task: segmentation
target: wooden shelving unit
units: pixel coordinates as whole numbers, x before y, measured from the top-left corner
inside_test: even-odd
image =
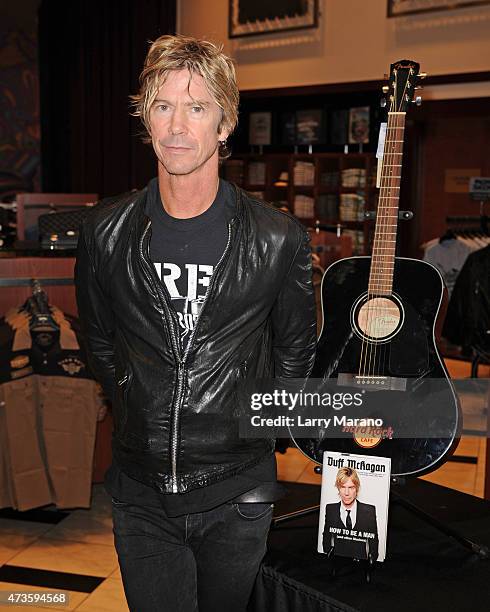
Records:
[[[376,159],[373,153],[321,153],[303,154],[271,153],[262,155],[250,154],[238,154],[221,165],[221,175],[246,190],[278,206],[285,205],[308,227],[312,227],[318,219],[321,223],[332,224],[341,223],[353,237],[354,254],[364,254],[369,250],[370,234],[370,224],[363,220],[363,210],[375,210],[377,195],[375,185]],[[363,207],[358,210],[357,219],[346,217],[344,193],[362,197]],[[365,171],[364,184],[354,182],[354,186],[343,186],[344,170],[353,170],[352,174],[356,175],[355,170]],[[298,200],[298,196],[309,198],[304,205]],[[344,202],[344,211],[340,210]],[[359,198],[348,198],[352,201]]]

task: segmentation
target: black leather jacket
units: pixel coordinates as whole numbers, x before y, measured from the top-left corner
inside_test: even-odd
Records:
[[[145,214],[146,190],[102,201],[89,212],[81,227],[76,268],[76,289],[79,312],[93,370],[114,404],[113,459],[126,474],[163,492],[181,493],[225,479],[251,467],[273,451],[273,441],[268,439],[240,439],[238,430],[236,385],[239,377],[307,377],[313,364],[316,340],[315,307],[308,236],[302,225],[290,216],[254,199],[236,187],[236,212],[229,224],[227,246],[214,272],[200,315],[184,352],[180,348],[178,323],[176,313],[149,257],[151,222]]]
[[[490,353],[490,245],[469,254],[457,278],[451,295],[443,328],[442,335],[456,345],[460,345],[469,353],[472,349],[483,356],[487,357]]]

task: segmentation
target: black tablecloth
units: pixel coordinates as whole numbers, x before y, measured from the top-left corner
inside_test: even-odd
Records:
[[[331,562],[323,555],[316,553],[318,514],[286,523],[270,532],[269,549],[258,578],[250,609],[256,612],[315,612],[319,611],[434,612],[466,612],[470,610],[490,610],[490,560],[481,559],[456,541],[426,523],[397,502],[390,504],[387,556],[384,563],[378,563],[370,585],[366,581],[362,565],[349,560],[338,559],[336,577],[331,574]],[[490,503],[452,490],[416,479],[393,490],[477,543],[490,545]],[[276,506],[276,515],[319,502],[320,488],[313,485],[286,484],[291,494]]]

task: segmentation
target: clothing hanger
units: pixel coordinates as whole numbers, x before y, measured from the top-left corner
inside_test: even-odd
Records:
[[[31,316],[31,320],[29,326],[31,331],[41,328],[49,328],[55,331],[59,331],[59,327],[52,315],[47,295],[43,290],[39,281],[35,279],[32,281],[33,289],[32,296],[27,300],[24,306]]]

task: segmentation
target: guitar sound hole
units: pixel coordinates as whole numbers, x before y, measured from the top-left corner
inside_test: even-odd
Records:
[[[376,297],[368,299],[364,295],[357,303],[354,308],[354,327],[357,333],[362,337],[375,342],[382,342],[391,339],[397,332],[400,329],[403,317],[402,311],[396,300],[385,297]]]

